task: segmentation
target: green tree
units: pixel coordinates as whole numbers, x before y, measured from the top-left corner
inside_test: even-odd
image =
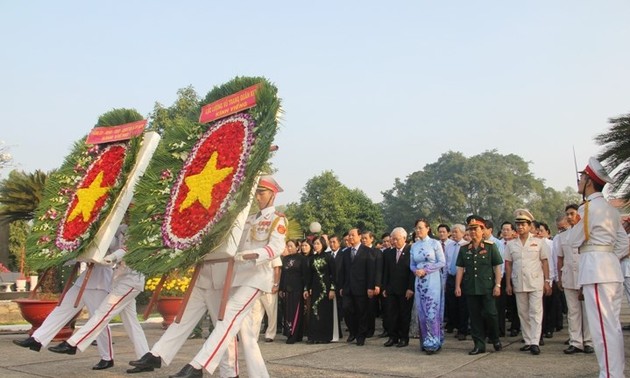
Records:
[[[299,203],[291,203],[287,205],[287,215],[298,222],[302,230],[306,232],[311,223],[317,221],[322,225],[322,231],[326,233],[340,235],[354,227],[372,231],[378,234],[384,230],[383,216],[378,206],[371,201],[363,192],[357,189],[349,189],[341,183],[332,171],[325,171],[321,175],[313,177],[306,183]]]
[[[200,102],[200,98],[192,86],[188,86],[180,89],[177,92],[177,98],[171,107],[164,107],[161,103],[157,102],[155,103],[153,112],[151,114],[151,128],[161,133],[162,133],[165,127],[171,122],[184,119],[191,120],[196,120],[199,118]]]
[[[19,220],[29,220],[33,218],[35,210],[41,200],[48,175],[44,171],[37,170],[33,173],[26,173],[22,171],[12,170],[7,178],[0,181],[0,221],[9,223]]]
[[[551,188],[546,188],[542,180],[536,179],[530,171],[528,163],[515,154],[501,155],[495,149],[467,158],[462,153],[449,151],[441,156],[437,162],[426,165],[423,170],[411,173],[405,181],[396,178],[393,188],[382,193],[384,198],[381,206],[388,229],[398,226],[410,229],[417,218],[424,217],[435,227],[439,223],[462,223],[469,214],[477,214],[492,220],[496,223],[512,219],[514,210],[521,207],[529,207],[536,217],[551,223],[555,219],[555,215],[564,209],[566,197]]]
[[[612,191],[625,201],[630,201],[630,114],[625,115],[617,118],[608,119],[611,126],[607,132],[597,135],[595,140],[599,145],[603,146],[603,150],[598,157],[601,162],[606,165],[610,172],[616,171],[613,177],[614,181],[611,185]]]

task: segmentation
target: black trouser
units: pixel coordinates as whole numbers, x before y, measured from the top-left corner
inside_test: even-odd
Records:
[[[455,290],[455,276],[448,274],[445,287],[445,309],[448,320],[446,327],[448,329],[457,328],[459,334],[469,334],[468,324],[469,316],[466,296],[456,297],[454,292]]]
[[[497,310],[499,331],[499,335],[506,335],[506,309],[507,295],[505,290],[506,284],[504,275],[501,280],[501,292],[500,296],[495,298],[495,302]]]
[[[414,299],[413,296],[409,299],[405,298],[405,294],[399,295],[401,294],[388,293],[386,300],[387,308],[386,306],[388,325],[387,323],[387,328],[390,338],[396,341],[408,341],[412,307]]]
[[[367,295],[344,295],[343,300],[344,316],[349,329],[350,335],[355,337],[359,340],[363,340],[366,338],[368,330],[368,299]]]
[[[511,324],[510,329],[511,331],[515,331],[519,332],[521,330],[517,307],[516,302],[516,298],[514,294],[506,296],[506,305],[507,317]]]
[[[486,335],[492,343],[499,341],[498,320],[495,301],[491,291],[483,295],[467,295],[466,297],[471,323],[471,335],[476,347],[482,351],[486,351]]]
[[[562,324],[562,316],[561,311],[560,291],[558,288],[557,283],[553,280],[552,287],[552,294],[549,296],[543,296],[543,323],[542,332],[545,333],[549,332],[553,333],[557,327],[558,323]],[[558,316],[560,316],[560,321],[558,320]]]

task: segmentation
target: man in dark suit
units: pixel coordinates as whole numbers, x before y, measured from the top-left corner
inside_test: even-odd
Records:
[[[368,299],[374,296],[375,270],[375,265],[371,250],[360,243],[360,231],[355,228],[349,231],[348,238],[350,249],[343,253],[342,264],[342,268],[340,272],[340,279],[341,287],[340,292],[343,301],[344,315],[350,334],[347,340],[349,342],[356,340],[356,344],[360,346],[364,345],[368,330]]]
[[[383,278],[383,296],[386,300],[389,338],[384,344],[385,347],[390,347],[394,345],[397,347],[404,347],[408,345],[409,341],[409,332],[414,293],[414,285],[415,277],[413,273],[409,268],[410,264],[410,245],[406,244],[407,233],[403,227],[397,227],[392,232],[390,237],[393,247],[384,251],[383,258],[384,267]]]
[[[343,337],[342,332],[341,322],[343,319],[343,311],[342,300],[340,294],[340,288],[342,287],[342,283],[339,280],[341,275],[340,270],[341,272],[343,261],[342,263],[343,256],[345,249],[342,251],[339,236],[334,235],[329,238],[329,246],[331,250],[330,252],[335,261],[336,275],[335,275],[336,299],[337,309],[339,325],[339,338]]]
[[[382,286],[383,259],[382,252],[380,249],[374,247],[374,234],[370,231],[363,231],[361,234],[361,243],[371,250],[375,273],[375,279],[374,296],[368,300],[368,329],[367,338],[373,337],[375,332],[375,326],[376,318],[380,313],[380,294]]]

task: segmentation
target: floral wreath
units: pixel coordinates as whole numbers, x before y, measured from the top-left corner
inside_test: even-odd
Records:
[[[208,104],[257,84],[255,107],[206,124],[200,124],[195,117],[199,114],[191,115],[187,118],[174,116],[164,121],[164,134],[145,173],[136,186],[127,243],[126,264],[150,276],[164,274],[174,269],[184,269],[191,266],[218,247],[227,237],[238,214],[247,204],[258,173],[262,170],[270,155],[270,147],[278,127],[276,116],[280,108],[280,101],[277,97],[277,89],[264,78],[239,77],[210,91],[200,105]]]
[[[52,172],[45,188],[43,197],[35,213],[34,224],[27,240],[27,259],[30,266],[37,270],[44,269],[61,264],[80,255],[96,233],[109,213],[127,179],[136,159],[141,137],[135,137],[130,140],[93,145],[85,144],[85,137],[76,142],[72,150],[60,168]],[[134,110],[124,109],[114,109],[100,117],[97,126],[112,126],[142,120],[142,116]]]

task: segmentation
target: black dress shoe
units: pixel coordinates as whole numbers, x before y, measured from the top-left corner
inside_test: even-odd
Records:
[[[352,335],[349,335],[346,341],[349,343],[350,343],[356,340],[356,337]]]
[[[36,351],[40,351],[41,347],[42,347],[41,343],[40,343],[32,337],[28,337],[28,338],[21,340],[13,340],[13,343],[17,345],[25,348],[29,348],[31,350]]]
[[[114,366],[114,361],[112,360],[105,360],[101,359],[97,364],[92,367],[92,370],[102,370],[110,368]]]
[[[539,345],[542,346],[546,345],[545,344],[545,342],[543,338],[541,337],[539,341]]]
[[[553,338],[553,332],[549,331],[547,332],[545,332],[544,337],[547,338]]]
[[[390,347],[398,343],[397,342],[397,341],[391,338],[389,338],[388,341],[383,344],[386,347]]]
[[[502,349],[502,345],[500,341],[497,341],[493,343],[494,350],[497,351],[501,351]]]
[[[273,342],[274,340],[270,338],[265,338],[265,342],[270,343],[268,342]]]
[[[314,341],[309,339],[309,340],[306,341],[306,345],[307,344],[311,345],[315,343]]]
[[[191,365],[190,364],[186,364],[179,372],[173,375],[169,375],[169,378],[202,378],[203,376],[203,370],[201,369],[196,369]]]
[[[62,342],[56,346],[49,347],[48,350],[55,353],[74,355],[76,354],[77,347],[75,346],[70,345],[67,341]]]
[[[540,350],[539,346],[535,345],[531,345],[530,352],[533,355],[538,355],[540,354]]]
[[[563,351],[566,354],[570,354],[581,353],[584,351],[581,349],[576,347],[571,345],[571,346]]]
[[[591,346],[584,346],[584,348],[583,352],[586,354],[590,354],[594,353],[594,348]]]
[[[131,361],[128,363],[132,366],[134,366],[144,368],[149,368],[147,367],[156,368],[160,368],[161,366],[161,357],[157,356],[155,356],[149,352],[146,353],[146,354],[142,356],[139,360]]]
[[[570,343],[570,339],[567,339],[564,343],[565,345],[569,345]]]
[[[480,349],[476,347],[467,354],[472,355],[476,355],[481,354],[486,352],[481,350]]]
[[[622,329],[622,330],[626,331],[630,331],[630,325],[625,325],[627,326],[623,326]]]
[[[365,339],[363,338],[357,338],[356,341],[356,345],[359,346],[363,346],[365,343]]]
[[[127,369],[126,371],[128,374],[132,374],[146,372],[154,371],[154,368],[150,367],[135,367],[131,369]]]
[[[39,352],[40,349],[42,349],[42,344],[34,338],[33,337],[29,337],[23,340],[13,340],[13,344],[21,346],[23,348],[27,348],[34,351]]]
[[[466,340],[466,334],[464,333],[458,333],[456,336],[459,341],[463,341]]]
[[[400,340],[396,345],[397,348],[405,347],[409,345],[409,344],[408,340]]]
[[[519,332],[518,330],[510,330],[509,336],[511,337],[515,337],[518,336]]]
[[[530,350],[532,346],[530,345],[525,345],[520,348],[518,349],[521,351],[528,351]]]

